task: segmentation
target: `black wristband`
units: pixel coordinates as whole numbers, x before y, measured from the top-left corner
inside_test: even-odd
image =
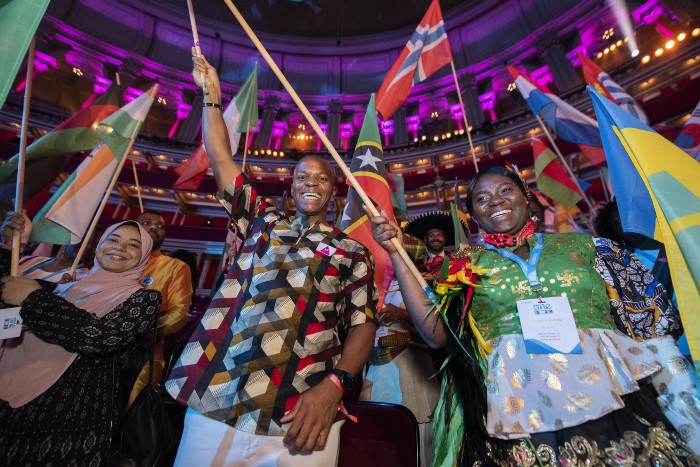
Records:
[[[212,107],[216,108],[220,110],[223,110],[223,106],[220,104],[215,103],[211,102],[204,102],[202,105],[203,108],[208,107]]]

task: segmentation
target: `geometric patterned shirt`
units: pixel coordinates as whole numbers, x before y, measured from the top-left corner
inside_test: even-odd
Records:
[[[276,211],[266,211],[264,203],[243,173],[217,195],[243,238],[243,244],[226,277],[170,375],[165,387],[174,398],[209,417],[226,423],[239,430],[263,435],[284,436],[291,423],[282,424],[280,420],[294,405],[303,392],[321,381],[340,359],[341,347],[337,325],[347,328],[370,321],[376,322],[376,294],[370,257],[364,247],[338,230],[321,223],[310,225],[306,216],[288,218]]]

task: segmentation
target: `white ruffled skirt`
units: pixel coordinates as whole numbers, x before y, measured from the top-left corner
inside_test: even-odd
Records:
[[[655,373],[661,368],[661,364],[653,353],[642,344],[615,330],[579,328],[578,332],[582,342],[583,354],[549,354],[531,355],[526,353],[522,334],[504,335],[492,340],[493,351],[488,355],[488,372],[486,383],[488,405],[487,416],[487,429],[490,435],[502,439],[515,439],[528,437],[532,433],[547,432],[575,426],[600,417],[625,406],[621,396],[638,390],[637,381]]]

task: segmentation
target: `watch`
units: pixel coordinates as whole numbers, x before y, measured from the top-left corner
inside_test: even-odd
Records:
[[[351,373],[337,368],[333,368],[329,373],[333,374],[339,379],[342,386],[343,390],[348,391],[352,390],[354,386],[354,378]]]

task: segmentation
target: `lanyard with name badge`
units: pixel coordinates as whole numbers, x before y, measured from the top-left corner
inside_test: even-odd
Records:
[[[573,314],[568,298],[564,296],[547,297],[543,298],[541,294],[543,289],[537,274],[537,265],[541,256],[543,248],[542,233],[536,233],[537,240],[531,251],[527,262],[514,253],[504,249],[500,249],[490,244],[484,244],[487,249],[497,252],[503,257],[516,263],[523,271],[533,293],[538,297],[534,299],[516,300],[525,345],[525,349],[528,354],[571,353],[582,354],[582,348]]]

